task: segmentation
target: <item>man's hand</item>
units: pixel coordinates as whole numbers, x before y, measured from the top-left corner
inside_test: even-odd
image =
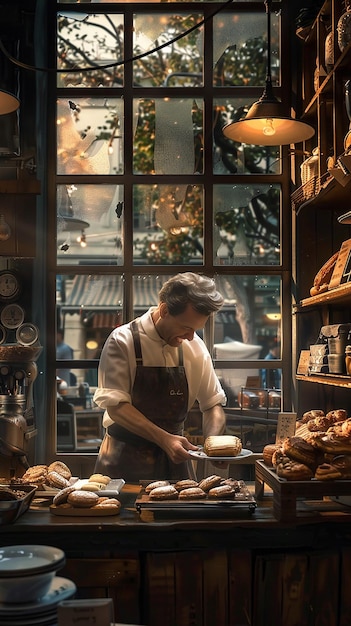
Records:
[[[189,450],[195,451],[199,449],[198,446],[194,445],[189,442],[187,438],[183,436],[170,434],[165,432],[162,441],[159,445],[166,453],[170,459],[173,463],[178,464],[188,460],[189,458]]]

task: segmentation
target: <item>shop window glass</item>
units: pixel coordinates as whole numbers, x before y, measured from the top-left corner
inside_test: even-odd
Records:
[[[57,258],[60,265],[70,264],[95,263],[121,263],[123,258],[123,230],[124,216],[123,189],[122,185],[82,184],[71,184],[67,185],[59,184],[57,188]]]
[[[226,174],[251,175],[258,175],[281,174],[281,148],[278,146],[262,146],[246,144],[242,144],[229,139],[224,136],[222,130],[223,126],[229,123],[240,119],[244,111],[248,111],[252,103],[252,99],[235,97],[228,99],[214,99],[213,116],[213,173],[216,175]]]
[[[186,87],[201,86],[203,82],[203,56],[202,27],[193,28],[203,21],[203,14],[196,13],[179,14],[139,13],[134,16],[133,55],[135,59],[133,63],[133,85],[141,87]],[[154,48],[160,48],[156,51],[152,52]],[[187,35],[183,34],[189,30]],[[166,42],[170,42],[169,47]]]
[[[135,174],[177,174],[182,175],[203,173],[203,99],[179,98],[148,99],[134,100],[133,104],[134,112],[134,129],[133,166]]]
[[[95,14],[72,12],[68,9],[58,13],[57,26],[57,86],[71,88],[100,87],[123,87],[124,77],[124,16],[120,14]],[[83,68],[94,68],[88,70]]]
[[[256,86],[265,84],[267,69],[267,17],[264,12],[232,14],[223,12],[213,17],[213,62],[214,66],[213,77],[215,87],[242,86]],[[271,13],[271,66],[272,82],[274,86],[279,86],[280,82],[279,72],[280,68],[279,60],[280,56],[279,23],[277,15]]]
[[[135,185],[133,193],[133,256],[134,264],[141,265],[167,265],[192,264],[199,265],[203,263],[203,185],[161,184],[159,185]]]
[[[114,98],[69,98],[57,100],[57,175],[103,175],[122,174],[124,169],[123,150],[123,100]]]
[[[214,265],[278,265],[280,261],[280,218],[281,190],[279,184],[249,184],[213,185],[213,227]]]

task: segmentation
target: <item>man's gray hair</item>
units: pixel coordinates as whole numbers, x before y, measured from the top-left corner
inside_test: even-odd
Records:
[[[159,291],[159,301],[166,303],[169,313],[174,316],[182,314],[190,303],[196,312],[202,315],[207,316],[220,310],[224,302],[223,296],[217,291],[215,283],[213,279],[203,275],[190,272],[184,272],[176,275],[167,280]]]

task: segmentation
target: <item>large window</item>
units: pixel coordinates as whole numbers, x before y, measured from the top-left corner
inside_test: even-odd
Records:
[[[247,386],[278,390],[278,405],[289,411],[289,360],[282,357],[290,342],[290,318],[289,203],[289,172],[282,148],[239,144],[224,138],[221,128],[227,123],[239,119],[262,93],[266,75],[267,32],[264,4],[248,1],[229,4],[180,2],[135,4],[112,2],[108,4],[67,2],[58,6],[56,18],[57,82],[52,87],[56,103],[57,140],[55,188],[50,201],[56,216],[57,234],[49,264],[56,281],[56,325],[71,350],[56,361],[56,372],[67,379],[59,390],[62,399],[74,405],[90,426],[99,353],[111,329],[156,305],[158,291],[166,277],[180,271],[191,270],[213,276],[225,298],[225,306],[203,334],[228,396],[228,413],[242,410],[242,391]],[[272,11],[272,77],[277,96],[289,94],[290,74],[282,69],[281,14]],[[102,432],[91,428],[71,441],[66,432],[67,418],[62,417],[60,404],[58,450],[96,451]],[[264,361],[274,347],[275,361]]]

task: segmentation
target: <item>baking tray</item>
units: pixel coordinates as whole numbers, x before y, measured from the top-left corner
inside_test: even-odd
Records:
[[[144,510],[167,513],[178,513],[182,514],[191,513],[212,514],[219,515],[230,512],[231,514],[243,509],[252,514],[255,510],[257,505],[255,500],[244,481],[239,480],[240,490],[236,493],[234,498],[228,499],[210,499],[206,497],[206,499],[190,500],[186,501],[182,500],[167,500],[157,501],[150,499],[149,495],[145,492],[145,487],[151,481],[141,481],[141,487],[140,492],[135,501],[135,508],[140,513]]]
[[[11,483],[12,484],[3,484],[0,486],[8,488],[12,491],[26,493],[23,497],[16,500],[6,500],[0,501],[0,525],[12,523],[28,510],[37,488],[33,485],[27,485]]]
[[[112,497],[114,498],[118,496],[123,488],[125,484],[124,479],[111,479],[106,488],[95,493],[99,496]],[[52,488],[48,486],[44,485],[43,490],[38,490],[36,493],[36,498],[53,498],[61,489]],[[90,479],[81,479],[74,477],[69,481],[74,485],[76,489],[80,489],[82,485],[88,483]]]

